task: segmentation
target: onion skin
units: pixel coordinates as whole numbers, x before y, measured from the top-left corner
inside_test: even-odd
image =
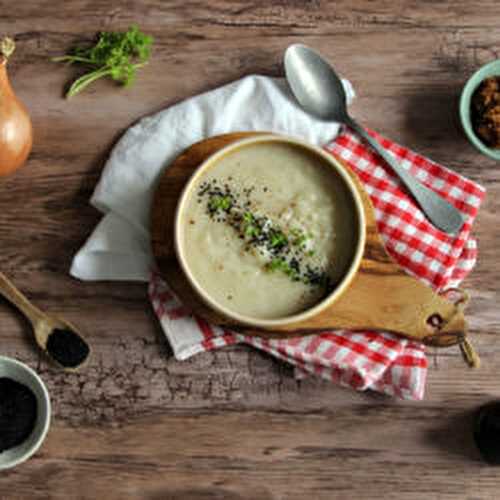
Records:
[[[25,107],[16,96],[10,85],[7,73],[7,59],[0,54],[0,176],[8,175],[16,170],[24,164],[31,151],[33,136],[31,120]]]

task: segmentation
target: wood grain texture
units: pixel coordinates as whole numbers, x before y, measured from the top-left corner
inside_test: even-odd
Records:
[[[332,329],[371,330],[389,331],[410,338],[428,342],[431,338],[434,346],[450,346],[461,342],[466,334],[467,325],[462,309],[434,292],[420,281],[406,273],[391,257],[386,250],[377,228],[373,206],[365,190],[354,172],[339,157],[336,162],[350,176],[361,199],[365,222],[363,229],[366,240],[359,266],[343,292],[330,305],[306,320],[290,322],[274,328],[258,329],[242,324],[213,310],[193,288],[183,270],[175,251],[174,239],[177,203],[191,176],[202,163],[219,150],[240,140],[255,137],[260,133],[236,133],[215,136],[192,145],[179,155],[171,164],[166,166],[159,179],[151,209],[151,246],[159,272],[182,302],[189,305],[190,309],[207,321],[225,328],[241,331],[251,335],[280,338],[291,337]],[[431,327],[428,319],[434,316],[441,318],[444,323],[438,328]]]
[[[406,0],[275,1],[85,0],[0,0],[0,33],[15,36],[18,50],[9,65],[12,85],[33,116],[34,148],[27,165],[12,176],[0,180],[0,269],[39,305],[79,325],[93,346],[93,358],[84,372],[67,376],[56,370],[34,349],[28,327],[10,307],[0,302],[1,353],[16,357],[38,370],[50,389],[55,415],[46,444],[29,463],[0,475],[0,499],[136,498],[155,499],[441,499],[497,500],[500,483],[498,471],[480,463],[470,440],[471,414],[478,405],[500,396],[499,232],[500,172],[496,163],[479,155],[464,137],[457,120],[457,98],[466,79],[481,64],[500,56],[500,7],[497,0],[421,2]],[[468,316],[475,343],[483,361],[481,370],[466,370],[457,347],[431,354],[426,399],[420,403],[406,403],[375,395],[355,393],[312,378],[297,383],[288,367],[246,347],[237,346],[201,355],[182,363],[173,359],[150,308],[144,284],[79,283],[66,274],[72,257],[101,216],[87,204],[110,148],[124,130],[139,118],[187,97],[250,73],[282,76],[281,59],[285,47],[297,41],[321,51],[354,84],[357,95],[351,113],[363,123],[483,184],[489,192],[474,230],[480,246],[479,264],[465,284],[473,294]],[[89,40],[97,29],[124,29],[133,21],[155,36],[155,53],[133,88],[117,89],[111,82],[100,82],[72,101],[63,100],[63,89],[79,70],[51,63],[48,58],[65,52],[73,43]]]

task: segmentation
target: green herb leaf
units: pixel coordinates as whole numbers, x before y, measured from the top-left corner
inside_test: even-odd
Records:
[[[243,221],[248,224],[252,224],[255,223],[255,218],[251,212],[245,212],[243,216]]]
[[[109,77],[125,86],[131,85],[134,81],[138,69],[145,65],[150,56],[153,38],[141,32],[137,26],[131,26],[127,32],[101,32],[95,45],[91,47],[76,47],[70,54],[51,59],[55,62],[66,62],[83,64],[90,67],[91,71],[74,81],[66,94],[68,98],[76,95],[97,79],[104,77]]]
[[[273,229],[269,232],[269,243],[272,249],[273,248],[281,248],[287,245],[288,244],[288,240],[286,236],[282,231]]]
[[[243,231],[245,235],[250,237],[259,236],[261,233],[261,228],[259,225],[257,220],[254,215],[250,212],[245,212],[243,215]]]
[[[249,225],[245,227],[244,231],[245,235],[251,237],[260,235],[261,231],[259,227],[254,225]]]
[[[209,209],[213,211],[221,210],[223,211],[228,210],[231,206],[232,205],[231,198],[228,196],[219,195],[215,195],[213,196],[212,196],[209,202]]]
[[[267,265],[266,268],[270,271],[274,271],[282,269],[286,265],[286,261],[282,258],[273,258]]]
[[[300,280],[298,271],[288,262],[284,258],[280,257],[276,257],[271,260],[266,266],[267,270],[273,272],[278,270],[282,272],[288,276],[294,281],[298,281]]]

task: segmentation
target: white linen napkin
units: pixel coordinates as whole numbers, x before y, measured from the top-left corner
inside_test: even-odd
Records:
[[[110,280],[149,281],[153,261],[150,248],[148,223],[150,206],[156,183],[163,168],[173,161],[177,155],[190,145],[205,138],[224,133],[244,131],[269,131],[297,137],[318,145],[324,145],[338,134],[339,127],[338,123],[322,121],[304,112],[297,104],[284,79],[252,75],[219,88],[186,100],[151,116],[142,119],[125,133],[114,148],[105,166],[100,180],[91,199],[91,204],[105,214],[85,244],[74,257],[70,272],[72,276],[85,280]],[[349,102],[354,98],[354,92],[350,82],[342,80]]]

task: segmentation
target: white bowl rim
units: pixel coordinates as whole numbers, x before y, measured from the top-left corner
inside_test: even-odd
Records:
[[[250,137],[237,140],[219,150],[204,160],[195,170],[184,187],[179,198],[176,209],[174,228],[174,246],[177,258],[190,284],[207,305],[224,316],[244,325],[268,329],[303,322],[324,310],[337,300],[351,283],[360,265],[364,252],[366,237],[366,227],[364,207],[361,197],[354,182],[343,166],[330,154],[322,149],[297,138],[273,133],[265,133]],[[184,257],[181,243],[182,229],[181,215],[188,199],[192,188],[197,179],[214,163],[230,152],[243,147],[262,142],[283,142],[301,147],[319,156],[332,166],[344,181],[350,192],[355,205],[358,225],[358,237],[356,243],[356,248],[350,266],[340,282],[330,294],[312,307],[293,315],[278,318],[266,319],[246,316],[227,309],[214,300],[197,282],[190,270]]]
[[[26,461],[27,460],[38,451],[45,439],[50,426],[51,414],[51,405],[48,391],[42,379],[34,370],[24,363],[13,358],[6,356],[0,355],[0,362],[7,365],[12,365],[17,367],[28,374],[31,379],[32,383],[26,382],[20,382],[24,385],[27,385],[31,390],[34,384],[41,390],[43,400],[44,400],[46,411],[42,418],[43,418],[43,427],[38,431],[38,435],[32,446],[23,453],[21,453],[14,459],[4,464],[0,464],[0,471],[12,468]],[[38,394],[34,394],[37,398],[37,409],[40,407]],[[8,370],[5,376],[9,377]]]

